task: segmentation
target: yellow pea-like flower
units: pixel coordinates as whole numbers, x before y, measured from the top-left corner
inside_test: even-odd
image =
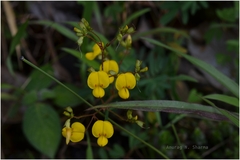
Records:
[[[98,98],[102,98],[105,94],[105,92],[103,88],[107,88],[109,85],[109,78],[107,73],[103,71],[93,71],[95,72],[91,72],[89,76],[88,75],[87,83],[90,88],[93,89],[92,93],[94,96],[94,97]]]
[[[112,125],[109,121],[105,121],[99,120],[95,122],[92,128],[92,133],[94,137],[98,138],[97,142],[99,146],[104,147],[108,142],[108,138],[111,138],[114,132],[114,130]]]
[[[115,86],[118,91],[119,96],[124,99],[130,98],[129,97],[129,89],[133,89],[136,85],[136,79],[134,75],[132,73],[128,72],[126,73],[120,74],[117,78],[115,84]]]
[[[119,67],[116,61],[112,60],[107,60],[102,63],[104,64],[100,66],[100,70],[106,72],[109,76],[109,83],[112,83],[114,80],[114,76],[112,75],[116,75],[119,71]]]
[[[82,140],[84,137],[85,131],[85,127],[82,123],[78,122],[74,122],[71,126],[72,127],[67,127],[67,126],[62,129],[62,134],[66,139],[66,144],[70,143],[68,142],[70,141],[74,142],[78,142]]]
[[[97,45],[99,44],[95,44],[92,49],[94,51],[86,53],[85,56],[88,60],[92,60],[96,58],[96,55],[97,57],[100,53],[101,54],[102,51],[101,50],[99,46]],[[102,44],[103,46],[103,43]]]

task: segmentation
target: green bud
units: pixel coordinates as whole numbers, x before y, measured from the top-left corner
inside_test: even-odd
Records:
[[[109,73],[112,77],[113,76],[117,74],[115,71],[111,70],[109,70],[108,75]]]
[[[139,72],[140,68],[140,66],[142,63],[142,61],[138,60],[136,60],[135,68],[135,72]]]
[[[95,71],[91,66],[88,70],[90,73],[92,72],[96,72]]]
[[[69,106],[65,108],[66,111],[70,113],[73,113],[73,111],[71,107]]]
[[[63,114],[68,117],[71,117],[71,113],[70,113],[66,111],[64,111]]]
[[[139,125],[141,128],[145,128],[143,127],[144,123],[144,122],[138,120],[136,121],[137,125]]]
[[[130,27],[127,31],[128,34],[131,34],[135,32],[134,28],[132,27]]]
[[[79,37],[78,41],[77,39],[77,43],[80,47],[82,45],[84,37]]]
[[[128,110],[127,112],[127,116],[130,121],[132,118],[132,110]]]
[[[122,40],[122,34],[119,33],[117,36],[117,39],[120,43]]]
[[[147,72],[148,71],[148,67],[145,67],[141,69],[140,72]]]
[[[126,48],[131,48],[132,42],[132,40],[131,35],[128,35],[126,41]]]
[[[137,73],[135,73],[136,82],[137,81],[141,80],[140,79],[140,75]]]
[[[83,32],[79,29],[75,27],[74,26],[74,31],[78,33],[79,33]]]
[[[70,128],[70,122],[71,118],[67,119],[64,125],[65,126],[69,128]]]

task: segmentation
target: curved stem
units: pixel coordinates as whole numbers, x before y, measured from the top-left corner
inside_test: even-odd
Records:
[[[80,99],[90,107],[93,107],[93,105],[92,105],[79,95],[75,92],[69,88],[61,82],[55,78],[44,71],[33,64],[29,61],[27,60],[22,56],[21,59],[23,61],[32,67],[36,69],[41,72],[47,76],[52,79],[59,84],[72,93]]]

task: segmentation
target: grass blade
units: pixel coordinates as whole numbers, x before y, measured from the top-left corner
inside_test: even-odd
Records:
[[[239,107],[239,100],[237,98],[225,95],[217,94],[212,94],[204,96],[204,98],[215,100],[221,101],[237,107]]]

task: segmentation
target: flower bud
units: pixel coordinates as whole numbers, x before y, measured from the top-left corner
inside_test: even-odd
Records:
[[[133,27],[130,27],[127,31],[128,34],[131,34],[136,31],[134,29]]]
[[[141,80],[140,79],[140,75],[137,73],[135,73],[136,82],[137,81]]]
[[[66,111],[64,111],[63,114],[68,117],[71,117],[71,113],[70,113]]]
[[[148,71],[148,67],[145,67],[141,69],[140,72],[147,72]]]
[[[128,35],[126,41],[126,48],[131,48],[132,42],[132,40],[131,35]]]
[[[132,110],[128,110],[127,112],[127,116],[130,121],[132,118]]]

